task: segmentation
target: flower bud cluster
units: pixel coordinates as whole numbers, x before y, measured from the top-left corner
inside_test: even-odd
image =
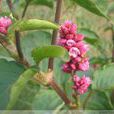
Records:
[[[70,21],[66,21],[63,25],[60,26],[59,35],[58,43],[61,47],[62,46],[67,49],[70,57],[70,61],[64,64],[63,63],[62,69],[64,72],[69,73],[75,72],[78,71],[87,71],[89,68],[89,60],[87,56],[86,58],[86,54],[88,50],[89,49],[87,44],[83,41],[84,37],[84,35],[82,34],[77,33],[77,26]],[[85,75],[80,78],[79,76],[75,75],[74,74],[73,79],[74,84],[73,89],[79,94],[85,94],[83,93],[87,92],[88,88],[89,87],[91,83],[91,79],[89,77],[85,77]]]
[[[9,27],[12,23],[12,20],[8,17],[1,17],[0,20],[0,33],[5,34],[6,36],[7,32],[7,31]]]

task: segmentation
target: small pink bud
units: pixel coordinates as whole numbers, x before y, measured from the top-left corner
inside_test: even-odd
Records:
[[[79,49],[75,47],[72,47],[69,51],[69,55],[74,58],[76,58],[80,53]]]
[[[89,62],[87,58],[83,59],[79,64],[79,70],[83,71],[87,71],[89,68]]]
[[[67,39],[74,39],[75,38],[75,34],[68,34],[64,37]]]
[[[6,35],[7,34],[7,30],[8,28],[12,23],[11,19],[7,17],[1,17],[0,20],[0,31],[1,33]]]
[[[66,44],[67,40],[65,39],[58,39],[57,44],[63,46]]]
[[[76,44],[74,40],[67,40],[66,44],[69,46],[74,46]]]
[[[76,34],[76,41],[80,41],[84,39],[84,35],[82,34]]]
[[[0,27],[3,27],[8,28],[12,23],[11,19],[7,17],[1,17],[0,20]]]
[[[91,79],[89,77],[85,77],[85,74],[84,76],[80,78],[79,76],[75,75],[74,74],[73,80],[74,84],[73,89],[79,94],[85,94],[83,93],[87,92],[88,88],[89,87],[91,83]]]
[[[76,45],[77,48],[78,46],[78,50],[79,49],[82,56],[89,50],[89,46],[83,42],[78,42]]]
[[[71,67],[70,67],[69,63],[64,64],[62,66],[62,70],[67,73],[71,73],[72,71]]]
[[[7,34],[7,30],[3,27],[0,27],[0,33],[5,34]]]

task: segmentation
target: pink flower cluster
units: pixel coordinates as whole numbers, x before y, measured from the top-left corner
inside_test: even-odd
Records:
[[[87,56],[86,58],[86,53],[88,50],[88,45],[83,42],[84,36],[83,34],[79,34],[75,31],[77,31],[77,26],[70,21],[66,21],[63,25],[62,24],[59,31],[60,35],[58,40],[58,44],[64,47],[68,50],[70,57],[70,61],[64,64],[63,64],[62,68],[64,72],[71,73],[73,71],[79,71],[79,70],[83,71],[87,71],[89,68],[89,64]]]
[[[87,92],[88,88],[89,87],[91,83],[91,79],[88,77],[84,77],[86,76],[81,77],[81,78],[76,75],[75,74],[73,78],[74,84],[73,89],[76,90],[77,94],[85,94],[83,93]]]
[[[77,26],[70,21],[66,21],[63,25],[61,25],[59,32],[60,33],[58,41],[58,44],[64,47],[68,50],[70,58],[70,61],[64,64],[63,63],[62,70],[67,73],[72,73],[72,71],[87,71],[89,68],[89,60],[87,56],[86,58],[86,54],[88,50],[89,49],[87,44],[83,42],[84,36],[83,34],[80,34],[76,32],[77,30]],[[87,91],[89,86],[90,86],[91,82],[91,79],[88,77],[83,76],[81,79],[79,76],[75,75],[74,74],[73,79],[74,84],[73,89],[79,94],[83,94]]]
[[[12,23],[11,19],[7,17],[1,17],[0,20],[0,33],[5,34],[6,36],[8,28]]]

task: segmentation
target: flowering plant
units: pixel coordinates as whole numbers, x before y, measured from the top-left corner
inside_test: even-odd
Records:
[[[103,39],[101,43],[98,35],[90,29],[93,23],[89,24],[85,22],[87,16],[89,21],[94,21],[87,15],[82,18],[80,13],[77,17],[75,22],[75,15],[69,14],[73,16],[66,18],[65,13],[67,9],[67,0],[20,0],[5,0],[7,1],[0,0],[0,65],[0,109],[3,110],[55,110],[51,113],[55,114],[63,110],[67,111],[68,110],[110,110],[114,110],[114,75],[113,71],[114,67],[114,46],[111,47],[111,59],[109,58],[110,54],[108,51],[108,56],[106,56],[106,50],[102,46]],[[107,21],[111,23],[111,29],[113,44],[114,45],[114,29],[112,20],[106,15],[102,11],[98,5],[94,2],[90,0],[70,0],[71,5],[73,5],[72,9],[75,5],[75,2],[77,7],[80,6],[91,12],[96,15],[104,17]],[[35,13],[37,5],[47,6],[40,10],[40,6],[38,9],[38,18],[40,17],[40,12],[42,18],[47,17],[49,21],[42,19],[32,18],[37,16]],[[55,19],[53,23],[51,12],[47,10],[54,9],[56,4]],[[64,2],[65,11],[61,11],[63,1]],[[100,54],[100,58],[95,58]],[[69,18],[74,21],[68,21]],[[96,25],[92,28],[95,30]],[[101,28],[105,25],[104,23]],[[42,11],[46,11],[45,13]],[[62,20],[66,20],[65,22]],[[34,10],[33,5],[35,8]]]

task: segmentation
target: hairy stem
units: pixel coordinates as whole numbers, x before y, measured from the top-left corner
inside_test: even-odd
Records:
[[[56,10],[55,17],[55,23],[59,24],[61,12],[62,0],[57,0]],[[51,44],[54,45],[56,44],[56,37],[57,39],[58,30],[54,30],[52,36],[52,40]],[[49,69],[53,69],[53,67],[54,59],[52,58],[49,59],[48,67]]]
[[[64,102],[66,105],[70,105],[71,103],[71,102],[64,92],[60,89],[60,88],[56,83],[54,80],[51,80],[49,83],[50,86],[54,89]]]
[[[20,35],[19,31],[15,31],[15,35],[16,43],[16,47],[20,60],[22,60],[23,62],[24,57],[21,49],[20,40]]]
[[[19,58],[19,62],[23,64],[27,67],[29,67],[30,66],[28,62],[27,63],[26,59],[24,59],[24,56],[21,48],[20,39],[20,35],[19,31],[15,31],[15,35],[16,43],[16,47],[18,54]]]
[[[18,19],[18,16],[14,11],[12,0],[6,0],[7,3],[9,8],[12,13],[13,17],[16,17],[14,18]]]

